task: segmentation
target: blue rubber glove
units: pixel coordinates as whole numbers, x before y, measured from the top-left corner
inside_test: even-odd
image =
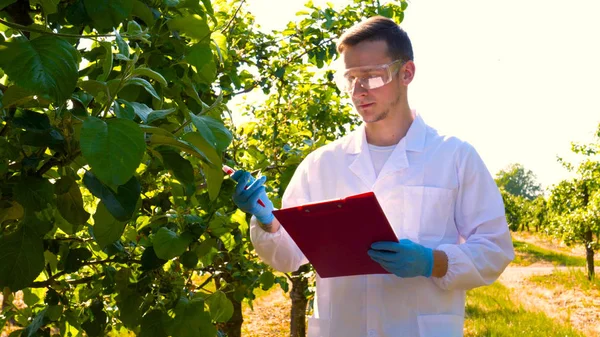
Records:
[[[375,261],[379,263],[385,270],[400,277],[407,278],[419,276],[430,277],[432,273],[433,265],[433,250],[411,241],[407,239],[403,239],[398,242],[377,242],[372,244],[371,248],[368,252],[369,256]]]
[[[238,170],[230,177],[237,182],[232,198],[235,204],[243,211],[253,215],[263,224],[269,224],[273,221],[274,217],[272,212],[274,208],[272,203],[268,198],[265,191],[264,183],[266,179],[265,175],[261,177],[256,181],[249,172],[242,170]],[[264,203],[265,207],[261,206],[258,202],[259,198]]]

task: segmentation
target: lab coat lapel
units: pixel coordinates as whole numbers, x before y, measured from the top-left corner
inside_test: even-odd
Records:
[[[349,167],[350,170],[365,184],[371,189],[372,189],[376,179],[374,168],[371,159],[368,147],[364,125],[362,125],[351,134],[348,144],[347,151],[348,155],[354,156],[353,160]]]
[[[422,117],[413,110],[415,118],[406,134],[396,146],[394,150],[384,165],[379,175],[381,177],[391,173],[397,172],[409,167],[410,164],[408,158],[407,151],[422,152],[424,148],[426,139],[426,125],[423,120]]]
[[[381,172],[380,172],[379,176],[382,177],[388,174],[399,171],[405,168],[409,167],[409,163],[406,151],[405,142],[401,141],[396,146],[392,153],[382,168]]]

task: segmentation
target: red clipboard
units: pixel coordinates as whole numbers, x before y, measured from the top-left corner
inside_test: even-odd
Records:
[[[368,192],[339,199],[307,204],[295,207],[275,210],[273,214],[289,234],[312,265],[321,278],[373,274],[390,274],[377,263],[372,260],[367,253],[372,243],[380,241],[389,241],[398,242],[397,238],[373,192]]]

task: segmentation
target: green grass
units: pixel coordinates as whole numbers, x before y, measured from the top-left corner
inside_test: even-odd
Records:
[[[515,336],[541,336],[546,337],[585,336],[568,325],[561,324],[548,317],[542,312],[527,311],[520,305],[514,303],[510,296],[510,290],[497,282],[489,286],[478,288],[468,291],[467,296],[465,328],[465,337],[484,336],[488,337]]]
[[[535,275],[530,277],[528,280],[540,286],[543,286],[547,288],[554,288],[558,285],[560,285],[567,289],[571,289],[575,288],[583,291],[586,295],[590,295],[595,291],[600,293],[600,275],[596,274],[596,278],[590,281],[587,277],[587,271],[576,269],[571,269],[571,268],[566,271],[557,270],[548,275]]]
[[[572,256],[556,252],[557,251],[548,250],[532,244],[520,241],[514,240],[513,243],[516,253],[522,253],[517,255],[511,264],[521,266],[528,266],[537,262],[549,262],[556,266],[579,267],[586,266],[586,259],[583,257]],[[595,261],[595,266],[600,266],[600,261]]]

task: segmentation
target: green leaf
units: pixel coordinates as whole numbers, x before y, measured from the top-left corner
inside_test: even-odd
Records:
[[[160,110],[155,110],[153,111],[148,115],[146,123],[151,124],[156,121],[166,119],[166,117],[176,111],[176,108],[172,108],[168,109]]]
[[[185,251],[190,243],[192,242],[192,238],[186,235],[180,237],[174,232],[162,226],[155,235],[153,239],[153,244],[156,255],[160,258],[165,260],[169,260],[175,257],[182,255]]]
[[[86,11],[83,1],[79,0],[78,1],[72,2],[66,5],[65,12],[65,19],[70,23],[77,26],[81,25],[88,24],[91,20]]]
[[[166,146],[160,146],[154,149],[159,153],[162,158],[163,166],[174,174],[175,178],[185,185],[187,190],[189,189],[186,194],[191,195],[195,191],[194,182],[194,170],[191,163],[180,155],[179,151],[174,150],[174,148]]]
[[[165,129],[158,127],[151,126],[145,125],[140,125],[140,129],[141,128],[143,132],[150,134],[155,134],[166,137],[170,138],[175,139],[175,137],[172,133]]]
[[[156,254],[153,246],[149,246],[151,247],[146,248],[142,254],[141,259],[141,270],[146,271],[153,270],[159,268],[167,262],[167,260],[160,259]]]
[[[104,204],[113,217],[120,221],[126,221],[130,220],[137,208],[139,199],[141,192],[141,187],[138,179],[134,176],[125,184],[118,187],[116,193],[110,188],[97,179],[95,175],[92,172],[88,171],[84,174],[83,183],[93,195],[101,199]]]
[[[226,322],[232,317],[233,313],[233,304],[222,291],[217,291],[212,294],[206,299],[206,303],[207,303],[210,309],[210,314],[213,320],[217,322]]]
[[[39,289],[31,288],[26,288],[22,290],[23,298],[23,302],[29,307],[31,307],[41,302],[41,298],[35,293],[39,293],[40,291]]]
[[[136,115],[136,113],[133,107],[130,103],[126,101],[121,99],[117,99],[113,104],[113,108],[115,113],[118,118],[128,119],[133,121]],[[120,105],[123,104],[123,106]]]
[[[272,287],[274,283],[275,278],[273,273],[268,271],[264,271],[260,276],[259,281],[262,285],[262,289],[266,291]]]
[[[43,11],[43,14],[47,16],[48,15],[55,13],[57,13],[57,7],[60,1],[61,0],[31,0],[29,5],[34,5],[38,4],[42,7]]]
[[[55,183],[54,187],[57,197],[57,207],[62,217],[77,228],[78,226],[86,223],[90,216],[90,214],[83,208],[83,200],[81,192],[79,189],[78,185],[74,179],[70,177],[63,177]]]
[[[16,201],[24,207],[26,211],[40,211],[46,208],[48,204],[54,205],[54,189],[52,184],[46,179],[35,176],[22,176],[18,183],[13,187],[13,194]]]
[[[142,19],[147,26],[150,27],[154,24],[155,20],[151,9],[145,4],[141,1],[137,0],[133,0],[133,8],[132,13],[133,15]]]
[[[34,231],[25,226],[20,229],[10,234],[0,237],[0,288],[9,287],[11,292],[15,292],[29,286],[37,277],[44,268],[44,249],[42,240]]]
[[[146,146],[143,133],[137,124],[129,120],[117,118],[104,121],[94,117],[89,117],[84,122],[82,127],[80,140],[82,153],[94,171],[95,175],[106,184],[119,186],[124,184],[132,177],[140,163],[144,153]]]
[[[64,268],[65,272],[69,272],[69,273],[78,271],[84,264],[87,261],[92,257],[92,253],[86,248],[75,248],[69,250],[67,255],[63,258],[64,264]]]
[[[135,77],[140,76],[145,76],[158,82],[161,86],[166,87],[168,86],[167,82],[163,76],[159,73],[149,68],[141,67],[143,68],[137,68],[133,70],[131,75]]]
[[[126,222],[122,222],[114,218],[107,209],[103,202],[100,202],[97,207],[96,212],[94,215],[94,223],[93,230],[95,239],[102,248],[118,240],[122,235],[125,228]]]
[[[129,57],[130,56],[129,47],[127,43],[125,41],[121,36],[118,31],[119,30],[115,30],[116,40],[119,51],[119,53],[125,56],[125,57]]]
[[[131,36],[133,36],[138,35],[143,33],[143,31],[141,27],[136,21],[132,20],[129,20],[127,24],[127,34]]]
[[[58,321],[62,316],[64,307],[61,305],[50,305],[47,307],[46,316],[47,318],[52,321]]]
[[[205,42],[203,43],[198,43],[188,48],[187,49],[185,55],[185,61],[196,68],[198,73],[202,77],[204,84],[211,84],[215,80],[217,71],[213,53],[209,43]]]
[[[46,313],[47,309],[43,309],[43,310],[39,312],[28,326],[24,329],[22,334],[20,335],[23,337],[30,337],[37,336],[37,333],[40,328],[44,325],[44,320]]]
[[[2,100],[2,104],[5,108],[16,107],[21,106],[30,101],[32,101],[35,94],[27,89],[24,89],[16,85],[12,85],[5,91]]]
[[[66,233],[71,235],[79,231],[79,227],[73,225],[63,218],[60,212],[54,212],[54,224],[59,228]]]
[[[78,84],[81,88],[96,98],[102,98],[106,100],[111,96],[109,89],[106,83],[104,82],[93,80],[89,80],[87,81],[83,81]]]
[[[33,231],[37,236],[42,237],[53,229],[54,223],[51,222],[52,218],[48,219],[44,214],[48,213],[49,215],[53,214],[53,210],[46,210],[38,214],[34,213],[26,213],[24,218],[22,221],[22,226],[27,227]]]
[[[127,288],[125,288],[120,291],[118,296],[116,298],[117,305],[119,308],[119,317],[125,326],[131,329],[136,327],[141,319],[142,312],[140,311],[140,307],[143,301],[142,297],[134,290]]]
[[[286,69],[285,67],[281,67],[279,68],[275,71],[274,75],[280,79],[282,79]]]
[[[224,216],[217,212],[210,221],[208,230],[214,235],[217,236],[221,236],[232,231],[238,225],[231,222],[229,217]]]
[[[44,131],[49,129],[53,126],[51,126],[49,117],[43,113],[33,112],[35,111],[21,109],[16,112],[12,122],[15,127],[30,130],[37,130]]]
[[[210,35],[210,30],[207,23],[205,19],[200,16],[195,14],[176,18],[168,21],[168,25],[169,29],[179,31],[180,34],[185,35],[194,40],[201,41],[199,40],[207,39]]]
[[[129,17],[133,9],[133,0],[105,0],[101,1],[95,0],[83,0],[87,12],[89,16],[94,22],[95,27],[103,29],[108,29],[115,28],[128,17]]]
[[[201,258],[205,256],[211,252],[212,248],[214,248],[218,246],[217,242],[215,238],[210,238],[201,242],[200,245],[196,246],[194,250],[194,251],[200,259]]]
[[[166,313],[157,309],[155,309],[148,312],[144,315],[142,319],[141,326],[140,337],[167,337],[166,326],[170,318]]]
[[[211,200],[215,200],[218,196],[221,185],[223,181],[224,174],[221,167],[222,162],[220,156],[217,152],[204,138],[199,132],[191,132],[184,135],[183,139],[187,141],[206,154],[207,157],[212,165],[203,165],[202,170],[203,168],[208,187],[209,196]]]
[[[184,297],[181,297],[174,310],[175,314],[175,318],[169,325],[168,334],[172,336],[185,337],[195,337],[199,336],[206,337],[212,337],[216,336],[216,329],[213,333],[209,329],[207,334],[206,332],[206,324],[212,325],[209,313],[204,311],[204,304],[202,300],[198,299],[190,300]],[[205,331],[201,332],[201,328]]]
[[[136,115],[145,123],[147,123],[149,115],[150,115],[153,110],[145,104],[136,102],[129,102],[122,100],[122,101],[126,107],[130,106]]]
[[[124,87],[128,85],[137,85],[142,87],[149,93],[154,97],[159,100],[162,100],[152,85],[147,81],[141,78],[130,78],[125,82]]]
[[[16,2],[18,0],[0,0],[0,9],[2,9]]]
[[[61,104],[70,97],[77,84],[78,76],[79,56],[78,52],[70,43],[63,39],[55,36],[44,35],[32,40],[16,39],[9,41],[0,42],[0,66],[14,83],[39,95],[47,95],[53,98],[55,102]]]
[[[12,201],[7,201],[7,204],[0,204],[0,224],[5,221],[10,220],[16,220],[22,218],[24,215],[24,210],[22,206],[18,202]]]
[[[179,259],[181,264],[186,268],[195,268],[199,261],[198,257],[195,252],[190,251],[186,251],[181,255]]]
[[[103,41],[101,42],[100,43],[103,48],[104,46],[105,52],[106,50],[103,65],[103,71],[102,75],[98,76],[98,80],[101,81],[106,81],[109,77],[111,71],[113,67],[113,61],[112,44],[109,42]]]
[[[150,139],[150,144],[155,145],[170,145],[180,149],[200,159],[204,162],[210,162],[207,156],[199,149],[187,141],[174,138],[171,134],[167,135],[156,130],[162,130],[164,129],[156,128],[152,130],[145,128],[146,132],[154,131]]]
[[[228,52],[227,41],[227,37],[221,33],[217,32],[212,34],[212,40],[215,45],[215,47],[220,59],[221,64],[229,58]]]
[[[220,154],[228,147],[232,140],[232,135],[230,131],[219,121],[210,117],[204,115],[198,116],[190,113],[190,116],[194,125],[202,135],[208,143],[210,143]]]
[[[211,129],[205,120],[210,117],[202,116],[197,116],[190,112],[190,117],[192,122],[197,130],[208,143],[216,150],[216,139]]]
[[[219,337],[217,330],[215,326],[210,320],[210,315],[208,312],[204,312],[201,316],[200,318],[199,325],[200,325],[198,331],[197,336],[215,337]]]

